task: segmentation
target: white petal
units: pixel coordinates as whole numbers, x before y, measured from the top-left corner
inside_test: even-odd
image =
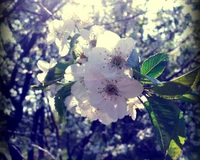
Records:
[[[110,51],[114,50],[113,49],[114,47],[115,49],[116,45],[120,39],[120,37],[116,34],[113,32],[109,31],[105,31],[104,33],[99,35],[97,39],[97,42],[96,47],[103,47]]]
[[[79,107],[83,110],[87,110],[91,108],[91,106],[89,102],[90,101],[84,101],[86,102],[79,103]]]
[[[99,121],[104,124],[107,125],[108,125],[113,122],[116,122],[117,120],[118,119],[113,119],[109,117],[106,113],[101,113],[99,116]]]
[[[64,29],[63,27],[64,31],[70,32],[69,33],[73,31],[75,27],[75,23],[74,20],[70,19],[69,19],[65,21],[64,22]]]
[[[62,57],[66,56],[68,53],[70,48],[69,44],[66,44],[66,46],[65,44],[59,52],[59,55]]]
[[[63,34],[65,35],[64,36],[61,41],[62,46],[69,44],[68,42],[68,38],[70,34],[67,32]]]
[[[81,101],[85,101],[89,100],[89,97],[86,89],[84,85],[82,85],[84,84],[79,82],[81,81],[77,81],[72,85],[71,89],[71,93],[75,96],[77,100],[83,102]]]
[[[143,89],[143,88],[139,81],[127,78],[123,78],[119,81],[118,82],[117,84],[116,84],[119,91],[119,94],[126,98],[132,98],[138,96],[142,93]]]
[[[62,42],[59,40],[61,39],[55,38],[55,43],[59,50],[61,50],[63,46],[62,47]]]
[[[52,44],[55,40],[56,39],[56,35],[54,33],[50,33],[47,35],[46,42],[48,45]]]
[[[134,121],[136,118],[136,109],[132,109],[131,116],[131,117]]]
[[[131,38],[130,37],[128,38],[120,39],[117,44],[116,46],[116,50],[118,47],[120,50],[123,54],[122,53],[123,58],[125,58],[130,55],[131,51],[134,49],[136,42],[137,41],[135,41]]]
[[[108,99],[110,98],[105,99],[101,99],[101,97],[99,97],[101,100],[101,102],[93,106],[99,109],[101,111],[107,113],[110,118],[114,119],[123,118],[127,113],[126,101],[125,100],[123,97],[117,97],[117,100],[115,101]]]
[[[86,63],[85,67],[86,65],[86,71],[87,71],[84,76],[84,80],[86,88],[93,92],[97,93],[100,90],[97,88],[103,88],[104,86],[103,82],[104,84],[106,80],[105,78],[104,80],[104,76],[93,67],[88,64],[88,66]]]
[[[45,72],[37,74],[37,77],[38,81],[42,83],[44,80],[47,74],[47,72]]]
[[[116,109],[116,116],[118,117],[115,117],[120,119],[124,118],[124,117],[127,113],[127,105],[125,99],[121,97],[118,97],[116,101],[117,104]],[[112,117],[110,118],[114,118],[114,119],[116,118]]]
[[[84,39],[88,41],[89,41],[89,39],[90,31],[86,30],[87,29],[82,29],[80,32],[80,34],[83,38]]]
[[[66,97],[64,103],[66,107],[67,105],[67,107],[69,110],[79,104],[78,103],[78,102],[74,96],[70,95],[71,96]]]
[[[90,30],[90,38],[89,36],[90,40],[96,39],[94,40],[96,40],[99,35],[103,33],[104,33],[105,29],[101,26],[97,25],[95,25],[91,27]]]
[[[98,119],[98,116],[99,112],[96,108],[92,107],[90,107],[86,112],[86,116],[87,116],[89,120],[93,121]]]
[[[57,63],[57,62],[53,57],[50,61],[50,63],[49,68],[53,68]]]
[[[102,102],[103,100],[101,96],[99,96],[101,95],[97,93],[93,93],[89,95],[90,99],[90,104],[96,108],[101,109],[101,105],[99,108],[99,106]]]
[[[91,52],[88,53],[88,62],[95,65],[102,66],[107,63],[109,63],[110,60],[107,55],[109,55],[112,53],[110,52],[106,49],[101,47],[96,47],[94,48],[93,48]]]
[[[39,60],[37,63],[38,68],[44,72],[48,72],[50,64],[47,62],[43,60]]]
[[[68,66],[66,70],[65,71],[65,75],[64,75],[66,80],[71,81],[79,80],[84,74],[84,69],[85,71],[84,65],[81,65],[81,66],[78,64],[73,64],[69,66]]]

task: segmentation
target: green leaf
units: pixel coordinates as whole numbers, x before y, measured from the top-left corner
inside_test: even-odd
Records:
[[[79,36],[81,35],[77,33],[78,34],[75,34],[72,38],[70,42],[70,49],[68,53],[68,55],[70,55],[73,60],[74,58],[74,61],[77,57],[77,55],[75,55],[74,48],[75,45]]]
[[[182,151],[182,149],[186,139],[185,128],[185,122],[183,117],[183,113],[181,112],[180,111],[179,120],[177,124],[177,128],[174,133],[174,137],[170,142],[169,148],[168,148],[167,152],[167,156],[171,158],[170,159],[176,160],[180,155]]]
[[[186,86],[190,87],[191,89],[195,89],[197,84],[198,83],[200,79],[199,80],[200,76],[200,67],[197,67],[197,68],[183,75],[172,80],[170,81],[177,83],[179,83]]]
[[[180,155],[180,152],[176,152],[174,155],[169,152],[172,148],[181,149],[183,144],[183,140],[184,139],[185,139],[185,129],[184,120],[182,114],[182,113],[179,108],[175,104],[168,100],[158,97],[153,96],[155,97],[150,97],[148,98],[148,102],[145,103],[145,106],[148,112],[155,130],[156,136],[157,134],[158,141],[161,147],[163,152],[173,158]],[[177,146],[174,145],[174,141],[175,142]],[[180,137],[184,138],[183,139],[179,138]]]
[[[170,159],[176,160],[180,155],[182,151],[182,149],[178,146],[174,140],[171,140],[167,154],[169,155]]]
[[[150,84],[157,85],[161,82],[159,81],[155,78],[150,77],[146,75],[143,75],[135,69],[133,69],[133,77],[139,81],[143,84]]]
[[[53,83],[58,83],[58,81],[60,81],[63,77],[64,79],[65,69],[72,64],[74,63],[70,62],[66,62],[60,63],[62,62],[58,63],[54,66],[54,67],[50,69],[45,78],[44,82],[38,85],[31,85],[31,88],[34,90],[42,90],[44,89],[50,85],[55,84]]]
[[[191,91],[190,87],[188,87],[184,85],[178,83],[172,82],[168,82],[166,83],[162,83],[152,88],[153,91],[159,96],[164,97],[162,98],[173,99],[177,99],[181,98],[183,94],[185,94],[190,91]]]
[[[141,69],[141,73],[144,75],[147,75],[151,77],[156,78],[161,75],[165,68],[168,61],[168,55],[163,53],[158,53],[155,55],[151,56],[146,60],[143,62]]]
[[[200,96],[194,93],[186,93],[188,94],[184,94],[179,100],[185,102],[196,104],[196,103],[200,103]]]
[[[152,90],[157,94],[162,97],[170,99],[178,99],[182,97],[183,95],[188,93],[192,91],[190,90],[195,88],[197,83],[198,83],[198,79],[200,72],[198,71],[200,71],[199,67],[179,77],[174,79],[169,82],[160,83],[159,85],[153,87]]]
[[[56,81],[55,80],[63,78],[65,73],[65,69],[73,63],[71,62],[64,62],[62,63],[57,63],[54,67],[50,69],[46,77],[45,78],[44,84],[46,82],[52,81]]]
[[[54,100],[55,104],[55,107],[58,113],[58,114],[62,120],[64,120],[66,111],[66,107],[64,103],[66,97],[70,95],[71,95],[71,88],[74,83],[75,82],[72,82],[68,83],[59,90],[55,96]]]

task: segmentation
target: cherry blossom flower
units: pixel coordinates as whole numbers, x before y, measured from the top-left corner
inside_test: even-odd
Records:
[[[92,64],[97,66],[99,69],[100,70],[108,70],[105,68],[110,68],[108,69],[113,71],[111,72],[119,72],[124,71],[122,72],[127,72],[127,70],[131,70],[126,66],[126,62],[128,58],[135,46],[135,42],[136,43],[132,38],[124,38],[120,39],[120,37],[116,34],[110,31],[105,31],[102,35],[101,33],[97,39],[97,42],[96,47],[92,49],[93,50],[87,54],[89,54],[88,58],[88,62]]]
[[[65,71],[65,75],[64,76],[66,81],[71,81],[82,80],[83,78],[84,72],[85,74],[85,67],[86,66],[77,64],[73,64],[68,67],[67,68]]]
[[[61,20],[55,19],[48,23],[49,34],[47,36],[47,44],[52,44],[54,41],[57,47],[58,47],[60,56],[64,56],[68,53],[70,46],[69,48],[69,43],[67,41],[68,38],[74,29],[75,25],[73,20],[69,19],[64,21],[65,20]]]
[[[143,97],[140,97],[140,101],[136,96],[135,98],[131,98],[127,100],[127,110],[129,117],[130,115],[132,119],[135,120],[136,118],[136,113],[137,115],[136,109],[143,109],[145,108],[143,104],[143,103],[147,101],[146,97],[145,96],[141,96]]]
[[[104,33],[105,29],[101,26],[95,25],[90,28],[90,30],[82,29],[80,32],[80,37],[78,39],[78,43],[76,44],[74,49],[75,49],[78,54],[78,56],[76,60],[78,63],[82,64],[86,62],[87,61],[88,53],[92,48],[96,47],[97,39],[100,34]]]
[[[87,71],[84,76],[84,81],[85,85],[89,92],[90,104],[101,111],[107,113],[110,118],[115,119],[120,119],[127,115],[127,108],[126,99],[129,98],[133,98],[140,95],[142,93],[143,89],[143,88],[139,82],[124,75],[116,75],[110,74],[110,76],[104,74],[100,72],[90,65],[86,65],[87,69],[85,70]]]
[[[101,26],[95,25],[91,27],[89,31],[85,29],[82,29],[80,32],[81,37],[85,40],[85,43],[86,47],[83,47],[87,54],[87,51],[91,50],[92,48],[96,47],[98,36],[103,33],[104,33],[105,29]]]
[[[79,64],[74,64],[70,66],[66,69],[66,71],[65,78],[68,80],[77,81],[72,85],[71,89],[71,93],[72,97],[67,98],[65,101],[65,105],[68,106],[68,109],[74,111],[72,112],[77,113],[84,117],[86,117],[90,120],[93,121],[98,119],[100,122],[106,125],[111,124],[109,123],[114,122],[118,119],[113,119],[108,116],[107,113],[102,112],[98,109],[94,107],[90,104],[89,97],[89,93],[86,87],[85,86],[83,77],[84,73],[84,66],[78,65]]]
[[[43,72],[41,74],[40,72],[37,76],[37,79],[42,83],[44,80],[49,70],[54,67],[57,63],[55,59],[53,57],[50,61],[50,63],[47,62],[43,60],[39,60],[37,63],[38,68]]]
[[[64,102],[70,112],[75,113],[77,113],[84,117],[86,117],[91,121],[98,120],[102,123],[106,125],[108,125],[113,122],[117,121],[117,119],[112,119],[105,113],[101,112],[97,109],[94,107],[90,105],[89,101],[79,102],[77,100],[75,97],[76,96],[70,95],[72,96],[68,96],[65,100],[65,102]]]

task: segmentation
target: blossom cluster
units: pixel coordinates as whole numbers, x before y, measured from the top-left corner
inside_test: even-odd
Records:
[[[131,38],[121,38],[115,33],[105,29],[103,27],[95,25],[88,30],[84,29],[80,30],[80,36],[78,39],[78,45],[80,52],[79,56],[77,58],[75,63],[66,68],[64,78],[66,82],[74,82],[71,88],[71,95],[67,97],[64,102],[68,110],[72,112],[77,113],[93,121],[98,119],[100,122],[107,125],[125,117],[123,116],[130,115],[134,121],[136,117],[136,108],[143,108],[142,102],[140,96],[143,91],[143,87],[140,82],[134,79],[132,69],[126,65],[127,60],[135,47],[135,41]],[[57,64],[53,61],[48,65],[47,70],[43,70],[43,75],[47,73],[49,68]]]

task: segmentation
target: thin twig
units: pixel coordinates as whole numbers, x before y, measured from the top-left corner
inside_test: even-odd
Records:
[[[32,146],[38,148],[38,149],[43,151],[49,155],[50,157],[51,155],[51,158],[55,159],[57,158],[50,153],[50,152],[43,148],[42,148],[39,146],[35,144],[32,144]]]

